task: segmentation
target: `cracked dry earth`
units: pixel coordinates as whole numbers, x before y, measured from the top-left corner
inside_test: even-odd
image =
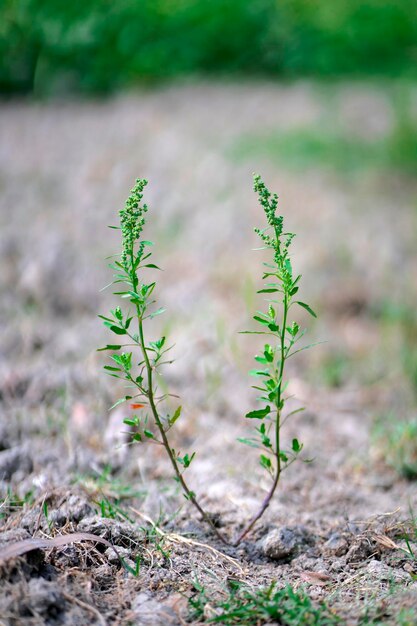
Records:
[[[1,562],[0,623],[5,626],[112,624],[146,625],[200,623],[216,615],[215,604],[233,579],[255,587],[272,582],[304,588],[315,602],[325,600],[345,624],[417,624],[416,562],[407,552],[404,537],[417,499],[415,484],[402,478],[386,461],[371,436],[373,422],[380,413],[415,414],[415,399],[393,353],[391,339],[373,312],[386,299],[415,301],[417,286],[415,182],[394,173],[365,172],[352,179],[317,166],[300,174],[263,158],[233,158],[233,145],[246,133],[292,129],[325,117],[329,107],[337,107],[342,124],[360,134],[377,120],[389,125],[389,105],[382,89],[339,84],[330,102],[313,83],[287,85],[186,85],[123,95],[101,102],[2,103],[0,121],[1,332],[0,375],[0,557],[13,542],[34,538],[54,540],[71,533],[92,533],[116,548],[88,539],[60,545],[47,544]],[[167,333],[174,344],[175,363],[164,371],[170,392],[180,395],[184,411],[173,441],[182,450],[198,452],[188,479],[206,507],[220,517],[223,532],[233,538],[253,513],[269,485],[252,450],[235,441],[251,431],[242,416],[256,404],[247,374],[260,343],[237,332],[251,326],[251,313],[263,303],[255,293],[260,284],[261,258],[252,228],[263,221],[251,189],[251,171],[261,171],[269,186],[279,192],[288,230],[296,232],[292,264],[303,274],[302,297],[320,312],[316,323],[300,315],[312,341],[327,341],[290,363],[290,407],[307,406],[286,425],[286,438],[299,437],[311,462],[290,467],[276,498],[257,527],[237,549],[219,544],[178,492],[162,452],[155,445],[129,446],[123,428],[124,409],[107,410],[124,389],[100,371],[106,357],[94,350],[110,340],[96,317],[115,304],[110,292],[98,292],[111,279],[104,258],[118,250],[117,234],[105,226],[116,222],[117,213],[137,175],[149,178],[147,237],[155,241],[155,261],[165,269],[158,277],[157,297],[168,313],[153,320],[150,334]],[[330,387],[324,379],[325,362],[343,349],[350,366],[340,384]],[[195,580],[213,597],[198,620],[190,618],[188,598],[196,595]]]

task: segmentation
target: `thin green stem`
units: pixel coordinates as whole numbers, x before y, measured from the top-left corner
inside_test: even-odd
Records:
[[[139,307],[137,304],[138,329],[139,335],[139,343],[145,363],[148,381],[148,386],[147,395],[154,420],[162,439],[163,444],[172,466],[176,477],[188,499],[199,512],[206,523],[208,523],[215,534],[224,544],[229,544],[228,540],[218,530],[209,514],[205,511],[197,500],[194,494],[187,484],[180,469],[170,444],[163,424],[160,418],[155,402],[153,386],[153,370],[147,352],[144,338],[143,323]]]
[[[269,506],[271,501],[278,486],[282,472],[280,442],[280,432],[281,426],[280,422],[281,416],[281,406],[282,393],[281,393],[285,361],[285,337],[288,312],[288,297],[285,293],[283,304],[284,308],[283,313],[282,327],[280,335],[281,339],[280,344],[280,350],[281,354],[278,378],[279,383],[278,388],[276,406],[277,411],[275,423],[275,445],[276,471],[272,486],[265,497],[259,509],[252,518],[247,526],[233,543],[234,547],[238,545],[252,529],[256,523],[263,515]]]

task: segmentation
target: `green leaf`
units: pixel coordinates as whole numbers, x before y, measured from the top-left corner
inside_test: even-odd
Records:
[[[259,444],[253,439],[241,438],[237,438],[237,441],[254,448],[259,448]]]
[[[278,292],[278,289],[276,288],[265,288],[257,291],[258,294],[265,293],[273,293]]]
[[[315,318],[317,318],[317,314],[313,311],[309,305],[305,303],[300,301],[296,301],[297,304],[306,310]]]
[[[166,310],[166,309],[162,307],[157,310],[149,315],[150,318],[153,318],[165,312]]]
[[[120,350],[122,346],[120,345],[106,345],[105,347],[97,349],[97,351],[114,350]]]
[[[175,411],[174,413],[168,420],[169,425],[172,426],[179,418],[181,414],[182,408],[182,406],[179,406]]]
[[[272,467],[272,463],[270,458],[264,455],[260,455],[260,465],[269,471],[271,471]]]
[[[292,441],[292,450],[296,453],[300,452],[302,448],[302,446],[299,442],[298,439],[294,438]]]
[[[151,431],[145,430],[144,429],[144,434],[147,438],[152,439],[154,439],[155,438],[153,433]]]
[[[261,324],[266,325],[264,326],[269,326],[270,322],[270,320],[268,319],[264,319],[256,315],[252,318]]]
[[[118,399],[112,406],[111,406],[109,410],[111,410],[115,408],[121,404],[127,401],[132,399],[132,396],[126,396],[123,398]]]
[[[185,457],[177,457],[177,461],[186,468],[188,468],[193,460],[195,456],[195,454],[197,453],[193,452],[190,457],[188,454],[188,453],[183,456]]]
[[[270,375],[268,370],[250,370],[249,373],[250,376],[260,377],[261,376],[268,376]]]
[[[143,266],[143,267],[155,269],[162,271],[160,267],[159,268],[156,264],[152,263],[150,263]]]
[[[105,320],[104,325],[106,326],[113,332],[118,335],[126,335],[127,333],[126,329],[122,328],[119,327],[109,322],[106,322]]]
[[[270,412],[271,411],[270,406],[268,406],[262,409],[251,411],[245,415],[246,418],[253,419],[262,419],[266,417]]]
[[[117,368],[110,366],[106,365],[102,368],[108,371],[113,371],[118,372],[123,371],[119,368]]]
[[[124,420],[123,418],[123,423],[129,426],[137,426],[139,425],[138,420],[137,418],[134,419],[126,418]]]

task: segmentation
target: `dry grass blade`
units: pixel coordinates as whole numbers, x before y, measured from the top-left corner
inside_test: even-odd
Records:
[[[53,538],[31,538],[12,543],[3,548],[0,552],[0,563],[19,556],[36,549],[45,550],[73,543],[88,541],[92,541],[101,543],[113,549],[117,556],[122,561],[117,549],[107,540],[91,533],[79,533],[81,532],[63,535]]]
[[[144,520],[148,522],[160,536],[165,538],[175,543],[179,543],[193,547],[197,547],[205,549],[213,556],[217,558],[219,557],[227,561],[231,564],[243,575],[245,573],[243,568],[238,561],[227,555],[217,550],[211,546],[191,539],[175,533],[166,533],[157,526],[153,520],[133,507],[129,507],[133,512]]]
[[[374,534],[373,539],[380,545],[388,549],[401,549],[399,545],[386,535]]]

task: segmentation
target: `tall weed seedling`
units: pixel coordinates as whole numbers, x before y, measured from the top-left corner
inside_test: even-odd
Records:
[[[259,175],[254,175],[254,188],[266,217],[267,225],[265,229],[254,229],[264,245],[259,249],[269,249],[272,254],[271,262],[264,262],[265,269],[263,275],[264,287],[257,292],[268,296],[268,306],[266,312],[257,310],[254,319],[262,329],[255,331],[244,331],[245,333],[261,335],[267,337],[261,354],[254,357],[258,367],[250,372],[258,381],[253,388],[261,393],[258,399],[261,403],[261,408],[248,412],[246,418],[261,422],[256,429],[256,436],[249,439],[240,439],[241,442],[261,450],[260,464],[271,476],[272,484],[259,509],[239,536],[236,543],[240,542],[262,516],[268,507],[278,486],[283,472],[298,458],[303,446],[297,438],[293,438],[289,449],[283,447],[282,434],[282,427],[285,421],[295,413],[304,410],[299,408],[284,415],[286,400],[285,392],[288,384],[284,378],[286,362],[297,353],[310,347],[306,346],[300,348],[296,346],[305,333],[296,321],[290,320],[293,304],[301,307],[315,318],[316,314],[308,304],[297,299],[301,274],[294,275],[289,250],[294,234],[284,231],[283,217],[277,214],[278,196],[270,192]]]
[[[101,316],[105,325],[119,338],[124,337],[125,343],[109,344],[99,350],[110,350],[112,363],[104,367],[109,375],[124,380],[132,391],[118,400],[111,408],[128,401],[131,407],[140,413],[123,421],[133,430],[132,440],[138,442],[148,441],[164,447],[173,469],[175,478],[180,485],[185,496],[194,506],[223,543],[230,543],[216,526],[212,517],[205,511],[185,480],[184,474],[193,461],[195,453],[182,455],[170,445],[170,431],[181,415],[181,405],[170,415],[159,408],[169,394],[159,394],[156,377],[162,366],[172,362],[165,356],[169,349],[164,336],[155,341],[147,341],[144,328],[157,315],[163,313],[164,309],[155,307],[154,293],[156,282],[143,279],[148,269],[159,269],[150,259],[152,242],[142,239],[147,207],[142,201],[146,180],[138,179],[120,214],[120,227],[114,227],[122,232],[122,252],[110,266],[115,272],[113,284],[122,285],[122,290],[114,292],[132,306],[125,312],[119,306],[110,312],[111,317]],[[267,336],[269,342],[264,344],[262,355],[254,357],[261,367],[252,372],[259,382],[253,387],[262,393],[259,398],[263,406],[246,414],[247,419],[260,421],[254,438],[240,440],[249,445],[261,449],[260,463],[272,476],[272,484],[258,511],[233,543],[238,545],[262,516],[270,504],[284,471],[299,457],[302,447],[297,438],[293,439],[289,450],[283,448],[281,430],[284,423],[297,410],[284,415],[286,383],[284,377],[286,362],[296,353],[309,347],[296,348],[296,344],[304,334],[296,321],[290,321],[290,308],[296,304],[308,311],[313,317],[317,316],[309,305],[295,298],[299,288],[300,275],[294,277],[288,249],[295,234],[283,232],[283,216],[277,216],[278,197],[269,191],[259,176],[254,177],[254,187],[267,218],[267,228],[255,230],[263,242],[263,247],[272,250],[272,262],[266,263],[263,279],[268,281],[259,292],[275,296],[269,302],[267,312],[258,311],[254,318],[263,329],[245,332]],[[132,350],[123,350],[132,347],[138,349],[139,361]]]
[[[115,272],[111,285],[122,285],[115,293],[131,305],[126,312],[119,306],[110,312],[111,317],[99,315],[105,324],[119,339],[127,340],[123,343],[109,344],[99,350],[111,350],[111,365],[103,366],[109,375],[126,381],[128,389],[133,391],[118,400],[111,408],[126,402],[130,403],[130,408],[139,411],[137,415],[125,419],[124,423],[133,429],[132,440],[139,443],[147,440],[157,445],[163,446],[173,469],[175,478],[180,485],[186,498],[193,504],[221,541],[228,543],[216,527],[212,518],[202,507],[185,480],[184,474],[194,459],[195,453],[182,455],[172,447],[168,434],[181,415],[181,405],[172,414],[164,412],[160,408],[169,395],[158,392],[157,376],[161,367],[172,362],[166,355],[169,350],[165,335],[154,341],[146,340],[146,327],[154,317],[163,313],[165,309],[155,307],[154,292],[157,282],[145,280],[145,274],[149,269],[160,270],[158,266],[150,261],[151,253],[149,249],[154,244],[142,238],[148,206],[142,202],[144,189],[147,184],[146,179],[137,179],[123,209],[119,211],[120,225],[111,227],[121,231],[122,243],[122,250],[110,266]],[[135,353],[131,348],[137,349],[139,360]]]

